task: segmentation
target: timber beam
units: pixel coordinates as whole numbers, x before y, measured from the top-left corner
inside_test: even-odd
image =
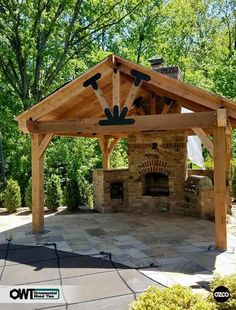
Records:
[[[209,138],[208,136],[202,128],[192,128],[192,129],[199,138],[200,138],[201,142],[206,148],[210,154],[211,155],[213,156],[213,143]]]
[[[227,116],[226,111],[221,110],[220,117],[218,111],[205,112],[169,114],[133,116],[134,123],[131,125],[112,125],[102,126],[98,124],[103,120],[99,119],[67,120],[43,121],[36,122],[28,121],[27,122],[26,126],[29,133],[52,133],[56,134],[69,133],[101,133],[106,134],[107,132],[111,133],[126,132],[138,132],[154,130],[181,130],[195,128],[214,128],[227,126]],[[222,116],[224,111],[224,117]]]

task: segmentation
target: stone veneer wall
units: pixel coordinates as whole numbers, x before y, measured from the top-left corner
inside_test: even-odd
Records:
[[[201,188],[197,189],[196,193],[186,192],[185,193],[185,200],[186,202],[184,212],[186,215],[199,217],[207,219],[213,219],[214,217],[214,190],[213,186],[208,188]]]
[[[97,169],[93,171],[93,177],[94,199],[94,205],[96,210],[100,212],[112,212],[121,211],[127,208],[128,198],[128,169],[113,169],[109,170]],[[118,199],[110,199],[110,185],[114,182],[122,182],[123,184],[124,196],[124,200]]]
[[[212,220],[215,218],[214,201],[214,186],[207,188],[198,188],[196,193],[186,192],[185,193],[185,203],[184,214],[186,215],[200,217],[204,219],[208,219]],[[227,206],[227,212],[228,214],[232,214],[231,207],[231,197],[229,188],[227,188],[227,192],[226,195],[228,203]]]
[[[128,150],[129,168],[128,191],[128,210],[138,210],[147,211],[153,210],[164,211],[164,210],[177,213],[183,213],[185,201],[184,198],[184,185],[186,174],[186,159],[187,153],[186,144],[187,138],[185,133],[182,132],[167,131],[163,132],[133,134],[128,136]],[[143,192],[143,183],[144,173],[161,172],[164,174],[169,176],[169,196],[145,196]]]

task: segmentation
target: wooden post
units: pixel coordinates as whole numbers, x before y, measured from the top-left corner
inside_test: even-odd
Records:
[[[105,136],[104,136],[100,138],[99,137],[99,142],[102,154],[103,164],[103,169],[105,170],[109,170],[110,166],[110,163],[108,151],[109,137]]]
[[[231,202],[232,192],[231,173],[231,128],[229,125],[226,129],[226,168],[226,178],[227,196],[227,212],[228,214],[232,214],[231,207],[232,207]]]
[[[32,192],[32,233],[41,233],[44,229],[44,153],[53,135],[49,134],[44,135],[35,133],[37,134],[32,134]]]
[[[216,248],[223,250],[227,249],[227,209],[226,204],[227,206],[226,189],[226,140],[225,127],[217,127],[214,131],[213,139],[214,145],[214,196],[215,220],[215,236]]]
[[[226,183],[227,187],[231,188],[231,127],[228,126],[226,129],[226,162]]]
[[[109,140],[111,139],[107,136],[102,136],[104,137],[99,138],[99,142],[102,154],[103,164],[103,169],[105,170],[109,170],[110,168],[110,156],[112,151],[117,143],[119,139],[120,138],[113,138],[113,140]]]

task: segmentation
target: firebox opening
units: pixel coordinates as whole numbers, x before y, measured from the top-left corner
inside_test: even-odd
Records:
[[[161,173],[149,173],[144,176],[144,195],[151,196],[169,196],[169,177]]]
[[[114,182],[110,184],[110,199],[119,199],[123,201],[124,197],[123,183],[121,182]]]

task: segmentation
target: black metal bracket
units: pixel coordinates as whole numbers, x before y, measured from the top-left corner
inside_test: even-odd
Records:
[[[141,101],[142,103],[143,97],[141,96],[139,97],[138,97],[134,100],[133,104],[136,108],[140,108],[142,106]]]
[[[137,70],[134,69],[130,71],[131,75],[135,77],[134,85],[137,87],[141,82],[142,80],[146,81],[150,81],[151,79],[151,77],[150,76],[143,73]]]
[[[101,120],[97,123],[101,126],[114,125],[130,125],[135,123],[135,120],[133,119],[127,119],[125,118],[128,112],[128,108],[127,107],[123,107],[120,113],[119,110],[119,106],[117,105],[116,104],[113,108],[113,115],[111,111],[111,110],[107,108],[105,109],[104,110],[105,115],[107,116],[107,120]]]
[[[96,74],[84,82],[83,85],[85,87],[92,86],[93,89],[96,90],[98,89],[97,79],[98,81],[101,77],[101,73],[98,73]]]

